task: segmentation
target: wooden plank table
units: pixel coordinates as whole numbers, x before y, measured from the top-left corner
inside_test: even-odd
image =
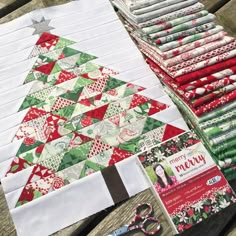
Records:
[[[88,218],[62,230],[54,234],[56,236],[60,236],[79,235],[83,236],[87,235],[92,236],[102,236],[107,234],[125,224],[129,223],[133,216],[133,209],[139,202],[148,202],[152,204],[154,208],[155,217],[157,217],[161,222],[162,229],[159,235],[162,236],[169,236],[173,235],[170,227],[158,204],[150,190],[147,190],[126,201]],[[201,223],[180,235],[183,236],[196,236],[200,235],[215,236],[219,235],[232,236],[236,236],[236,221],[235,217],[236,213],[236,205],[233,205],[220,213]],[[228,32],[232,35],[236,36],[236,0],[231,0],[226,4],[214,13],[216,14],[218,23],[224,26],[227,32]],[[69,2],[69,0],[32,0],[32,1],[0,19],[0,23],[5,23],[35,9]],[[1,186],[0,187],[0,236],[15,236],[16,232],[12,221],[9,212]],[[202,0],[201,2],[205,4],[208,10],[214,9],[214,6],[225,0]],[[12,0],[1,0],[0,7],[1,8],[12,2]],[[231,182],[232,187],[236,190],[236,180]],[[138,236],[145,235],[139,232],[135,232],[133,235]]]

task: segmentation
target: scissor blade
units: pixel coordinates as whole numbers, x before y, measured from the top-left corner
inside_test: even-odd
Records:
[[[128,232],[129,230],[128,229],[128,225],[126,225],[112,232],[111,234],[107,235],[108,236],[119,236],[124,234]]]

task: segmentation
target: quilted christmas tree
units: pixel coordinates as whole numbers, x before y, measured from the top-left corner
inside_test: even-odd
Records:
[[[32,88],[20,106],[18,112],[28,110],[17,131],[13,141],[22,140],[21,145],[10,165],[6,175],[14,174],[33,166],[31,174],[19,197],[16,207],[24,204],[58,189],[88,175],[114,164],[186,131],[155,118],[156,114],[169,108],[169,105],[141,94],[146,89],[134,83],[129,83],[115,78],[118,72],[93,62],[96,57],[69,47],[75,42],[47,33],[43,33],[30,56],[35,58],[35,63],[25,80],[25,84],[34,81]]]

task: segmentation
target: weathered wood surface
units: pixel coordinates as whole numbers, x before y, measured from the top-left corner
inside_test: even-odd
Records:
[[[6,16],[0,19],[0,23],[4,23],[12,20],[27,13],[32,11],[33,10],[46,7],[62,4],[69,2],[71,1],[69,0],[33,0],[28,3],[24,5],[16,10],[12,12]],[[4,2],[2,4],[3,6],[5,2],[10,1],[11,0],[0,0],[0,1]],[[1,6],[0,4],[0,8],[2,8]]]
[[[0,8],[2,8],[6,6],[7,6],[13,2],[15,1],[13,0],[3,0],[5,1],[1,1],[0,4]]]
[[[223,0],[200,0],[200,2],[204,4],[206,9],[209,10],[210,9],[215,5],[222,1]]]
[[[172,235],[172,232],[170,227],[165,216],[162,213],[158,204],[154,196],[151,191],[149,189],[137,195],[129,200],[118,206],[96,227],[87,235],[90,236],[100,236],[107,235],[120,227],[127,224],[133,219],[134,215],[134,210],[137,205],[144,202],[153,204],[152,205],[154,210],[154,214],[153,216],[159,219],[161,223],[161,232],[157,235],[163,236],[167,236]],[[144,235],[142,232],[138,231],[132,234],[132,235],[139,236]]]
[[[168,236],[172,234],[170,227],[167,222],[156,201],[150,191],[148,190],[115,207],[110,209],[111,213],[106,216],[101,222],[94,223],[94,219],[99,218],[100,214],[88,218],[62,230],[54,234],[56,236],[60,236],[79,235],[83,236],[87,235],[92,236],[102,236],[116,229],[122,225],[127,223],[133,218],[133,209],[139,202],[150,202],[154,207],[155,216],[160,219],[162,226],[162,230],[160,235],[164,235]],[[236,236],[236,219],[234,219],[236,214],[236,206],[234,205],[221,213],[199,224],[186,232],[183,236],[197,236],[201,235],[214,236],[220,235]],[[218,23],[224,26],[227,32],[228,32],[232,35],[236,36],[236,0],[232,0],[219,10],[216,13]],[[32,0],[31,2],[21,7],[0,20],[0,23],[7,22],[35,9],[69,2],[69,0]],[[0,186],[0,236],[15,236],[16,234],[14,226],[10,216],[4,195]],[[214,4],[218,3],[223,0],[201,0],[201,2],[205,4],[208,10],[213,8]],[[13,1],[10,0],[0,0],[0,9]],[[144,235],[139,232],[131,235],[137,235],[135,236]],[[236,183],[234,188],[236,191]]]
[[[6,200],[1,186],[0,187],[0,235],[3,236],[9,235],[14,236],[16,235],[15,228],[12,221],[9,211],[8,207],[7,206]]]
[[[217,17],[218,22],[222,25],[229,34],[235,37],[236,37],[236,0],[232,0],[225,5],[219,10],[215,13]]]

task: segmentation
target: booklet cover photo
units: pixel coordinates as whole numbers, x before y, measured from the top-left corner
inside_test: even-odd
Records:
[[[153,148],[138,155],[139,159],[153,186],[154,192],[169,220],[174,232],[179,233],[206,219],[232,204],[236,201],[236,196],[229,184],[201,142],[193,132],[189,131],[165,142],[159,144]]]

